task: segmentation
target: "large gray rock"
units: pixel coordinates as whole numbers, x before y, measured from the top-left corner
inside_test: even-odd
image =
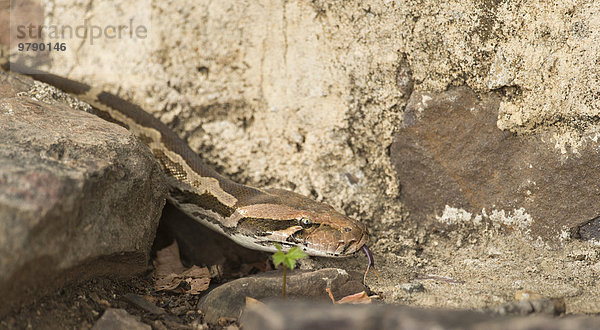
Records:
[[[282,271],[273,271],[245,278],[238,279],[224,284],[214,289],[201,299],[198,308],[204,312],[205,320],[210,323],[216,323],[220,317],[233,318],[238,318],[245,305],[246,297],[262,300],[267,299],[278,299],[282,293]],[[341,269],[328,268],[311,272],[296,270],[288,273],[286,289],[286,299],[309,299],[313,301],[325,300],[330,301],[325,288],[330,288],[335,298],[339,299],[348,295],[358,293],[365,290],[365,286],[361,283],[362,275],[354,273],[349,273]]]
[[[420,223],[442,222],[448,224],[456,224],[461,221],[474,222],[489,220],[508,229],[517,230],[533,240],[540,237],[550,242],[557,242],[567,237],[572,229],[600,215],[600,196],[597,191],[600,180],[600,151],[591,139],[582,139],[589,142],[580,146],[579,153],[563,153],[553,145],[554,130],[548,130],[532,135],[517,135],[497,128],[498,109],[500,98],[493,94],[484,95],[480,100],[469,88],[457,88],[437,95],[414,93],[404,115],[403,126],[399,131],[391,148],[391,157],[402,186],[401,198],[409,209],[412,217]]]
[[[161,170],[148,149],[124,129],[80,110],[75,110],[64,102],[67,98],[56,91],[29,79],[0,72],[0,294],[4,301],[0,306],[0,315],[6,313],[10,305],[33,298],[72,280],[78,280],[101,274],[130,275],[145,269],[150,249],[166,194]],[[70,103],[80,107],[84,106],[71,99]],[[46,98],[50,104],[36,100]],[[54,97],[64,98],[58,102]]]

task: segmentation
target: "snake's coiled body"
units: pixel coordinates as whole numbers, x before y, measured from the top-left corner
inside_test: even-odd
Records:
[[[368,232],[363,224],[336,211],[330,206],[289,191],[274,189],[259,189],[236,183],[220,175],[211,168],[205,165],[194,151],[170,129],[138,106],[106,92],[94,91],[90,86],[51,74],[26,70],[21,70],[12,63],[10,70],[24,72],[36,79],[54,86],[90,104],[98,116],[121,125],[128,129],[147,145],[164,169],[168,179],[170,188],[169,200],[177,207],[196,220],[219,232],[223,233],[239,244],[256,250],[276,251],[274,243],[280,243],[285,249],[296,245],[310,255],[321,256],[343,256],[351,254],[363,247],[368,240]]]

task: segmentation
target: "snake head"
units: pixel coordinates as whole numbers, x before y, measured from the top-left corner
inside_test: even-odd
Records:
[[[279,243],[285,248],[296,246],[300,248],[308,254],[314,256],[341,257],[350,255],[362,248],[368,240],[368,232],[365,225],[338,212],[329,205],[315,201],[307,197],[285,190],[272,189],[265,190],[265,194],[256,196],[246,205],[240,206],[238,210],[245,217],[239,221],[238,227],[239,232],[246,236],[246,244],[249,239],[254,241],[252,247],[267,251],[277,251],[273,243]]]

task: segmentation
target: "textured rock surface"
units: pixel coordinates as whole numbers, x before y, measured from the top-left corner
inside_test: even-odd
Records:
[[[412,90],[440,92],[451,86],[466,85],[479,93],[497,91],[506,96],[500,102],[499,127],[512,131],[531,133],[551,127],[558,129],[547,145],[570,152],[586,143],[581,134],[599,132],[595,117],[599,114],[596,56],[599,52],[598,3],[579,4],[575,2],[513,1],[508,2],[456,0],[441,4],[434,0],[420,1],[276,1],[265,3],[232,0],[215,2],[179,0],[151,5],[145,0],[130,2],[120,11],[111,11],[98,4],[92,6],[67,0],[52,1],[50,23],[67,24],[79,17],[105,18],[111,23],[128,20],[118,12],[152,12],[152,37],[142,48],[126,52],[111,40],[97,40],[97,45],[79,47],[78,40],[73,40],[66,53],[51,54],[54,71],[125,94],[154,112],[162,112],[162,119],[186,134],[189,142],[228,174],[254,184],[290,187],[305,194],[313,194],[366,219],[382,216],[384,206],[390,219],[400,214],[392,212],[389,200],[397,195],[397,184],[387,152],[404,106]]]
[[[215,324],[220,317],[238,318],[245,305],[246,296],[256,299],[273,299],[281,296],[282,286],[282,271],[274,271],[232,281],[218,287],[207,294],[199,303],[198,308],[205,313],[205,321]],[[335,297],[339,299],[345,296],[363,291],[366,287],[362,286],[360,274],[349,274],[341,269],[322,269],[314,272],[296,271],[288,273],[286,293],[288,299],[310,299],[314,301],[329,300],[326,288],[330,288]]]
[[[64,53],[50,54],[52,71],[120,93],[156,113],[185,137],[211,163],[236,180],[256,185],[284,187],[324,200],[371,224],[377,230],[379,220],[394,221],[405,216],[397,202],[399,176],[394,172],[388,150],[411,92],[440,92],[451,86],[466,85],[478,93],[499,92],[497,126],[507,131],[539,135],[550,129],[554,130],[539,146],[551,153],[555,149],[569,156],[573,152],[586,153],[599,129],[595,117],[599,111],[595,59],[600,38],[594,13],[600,12],[600,4],[577,5],[573,3],[453,1],[442,5],[435,1],[406,1],[401,4],[391,1],[277,1],[266,4],[249,1],[193,2],[184,0],[153,4],[143,0],[128,3],[120,11],[108,10],[100,4],[89,6],[67,0],[52,1],[49,23],[78,24],[77,18],[91,16],[99,25],[129,20],[123,12],[152,18],[150,38],[126,53],[114,40],[99,38],[94,46],[72,40]]]
[[[0,257],[0,294],[5,298],[0,314],[11,304],[31,298],[58,287],[68,280],[80,280],[94,275],[107,274],[119,276],[130,275],[145,269],[166,192],[162,179],[162,172],[149,151],[125,130],[82,111],[71,108],[64,101],[56,101],[53,97],[64,98],[63,94],[22,77],[13,76],[0,72]],[[75,106],[82,106],[71,100]]]
[[[548,317],[495,318],[487,314],[467,311],[456,311],[428,309],[419,309],[402,306],[386,305],[340,305],[336,306],[303,302],[280,302],[261,306],[252,307],[245,310],[241,320],[244,329],[321,329],[325,330],[344,329],[472,329],[586,329],[596,327],[600,319],[596,317],[583,317],[559,319]]]
[[[521,232],[525,237],[534,240],[541,236],[546,242],[556,243],[569,237],[571,229],[596,217],[600,212],[600,199],[598,182],[600,182],[600,152],[594,142],[581,146],[579,154],[565,155],[548,143],[557,130],[542,131],[531,135],[518,135],[498,129],[496,123],[500,98],[495,95],[484,95],[479,99],[469,88],[458,88],[437,95],[414,93],[404,113],[403,128],[397,133],[395,141],[391,148],[391,158],[395,165],[402,188],[401,196],[415,221],[422,223],[441,223],[455,226],[458,222],[477,223],[489,221],[496,225]]]
[[[106,8],[104,2],[83,3],[70,0],[47,1],[46,24],[81,24],[80,18],[93,18],[92,24],[128,23],[129,18],[152,14],[149,43],[138,42],[135,48],[125,48],[112,40],[100,39],[92,46],[79,39],[68,40],[67,52],[53,52],[46,60],[51,71],[112,91],[143,106],[173,128],[221,172],[241,182],[262,186],[290,188],[328,202],[367,223],[372,233],[372,247],[383,280],[368,279],[368,284],[387,301],[434,307],[477,308],[511,303],[515,290],[528,289],[549,297],[565,297],[568,313],[599,313],[600,309],[597,275],[600,268],[599,247],[576,240],[564,241],[564,250],[547,249],[545,243],[521,238],[549,236],[554,240],[570,231],[565,226],[587,220],[598,194],[591,194],[593,187],[558,187],[579,195],[570,198],[560,192],[550,200],[556,203],[580,198],[575,205],[551,205],[540,198],[551,195],[554,188],[549,181],[544,192],[516,186],[513,196],[506,190],[499,203],[519,212],[491,213],[477,226],[477,214],[451,207],[444,221],[455,225],[431,228],[433,220],[422,222],[417,209],[412,218],[399,200],[400,179],[389,156],[394,135],[401,127],[408,99],[415,105],[451,87],[465,86],[476,92],[475,97],[497,103],[496,129],[481,114],[468,115],[483,120],[492,137],[521,140],[544,138],[531,156],[556,154],[556,158],[540,167],[549,171],[567,168],[596,154],[584,155],[597,143],[598,111],[597,57],[600,38],[598,3],[526,1],[409,1],[359,0],[317,1],[189,1],[154,2],[138,0],[120,4],[119,11]],[[500,200],[486,182],[501,184],[497,178],[484,176],[472,195],[459,191],[456,200],[481,206]],[[364,271],[364,257],[339,260],[306,260],[304,268],[325,266]],[[561,215],[572,209],[579,219],[535,218],[522,205],[546,213],[557,208]],[[584,239],[597,237],[597,220],[580,226],[571,233]],[[438,280],[423,280],[424,292],[406,292],[401,285],[414,282],[422,274]],[[536,195],[537,201],[550,207],[543,211],[526,197],[528,190]],[[434,197],[455,198],[438,192],[431,196],[435,207]],[[574,173],[560,173],[586,183]],[[452,107],[458,108],[466,101],[459,98]],[[434,182],[422,183],[432,193]],[[465,164],[458,151],[457,164]],[[517,182],[519,178],[509,175],[508,181]],[[538,172],[549,180],[553,174]],[[555,167],[563,159],[567,167]],[[404,185],[405,192],[418,188]],[[529,216],[535,225],[528,229]]]

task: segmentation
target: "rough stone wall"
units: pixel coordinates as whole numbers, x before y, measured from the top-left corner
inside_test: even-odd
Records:
[[[596,140],[598,110],[596,53],[600,36],[598,4],[574,1],[452,1],[441,3],[434,1],[193,1],[176,0],[148,5],[143,1],[122,4],[121,13],[150,9],[152,17],[152,43],[134,56],[105,42],[97,48],[83,46],[53,57],[52,71],[114,91],[143,105],[177,130],[210,163],[234,179],[254,185],[286,187],[327,201],[377,227],[380,223],[400,221],[399,182],[390,160],[389,151],[394,135],[401,125],[403,111],[413,91],[439,93],[453,86],[467,86],[479,94],[495,92],[500,98],[497,128],[520,135],[533,135],[551,130],[547,145],[575,158],[582,145]],[[48,1],[47,24],[78,15],[99,16],[105,13],[100,5],[73,5],[71,1]],[[120,65],[123,73],[117,77],[102,74],[109,65]]]

